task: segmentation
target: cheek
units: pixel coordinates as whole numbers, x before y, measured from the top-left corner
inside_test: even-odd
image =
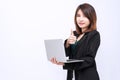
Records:
[[[90,23],[90,22],[87,18],[86,23],[88,26]]]
[[[80,21],[79,20],[79,18],[76,18],[76,22]]]

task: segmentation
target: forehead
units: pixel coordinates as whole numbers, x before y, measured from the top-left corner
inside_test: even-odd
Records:
[[[77,12],[77,14],[83,14],[82,10],[80,8]]]

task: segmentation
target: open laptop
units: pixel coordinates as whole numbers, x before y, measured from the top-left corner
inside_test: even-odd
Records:
[[[67,59],[67,57],[65,55],[65,51],[63,41],[62,39],[46,39],[48,40],[44,40],[45,46],[47,57],[48,61],[49,60],[52,58],[56,58],[57,61],[67,63],[79,62],[83,62],[85,60],[79,60],[71,59]]]

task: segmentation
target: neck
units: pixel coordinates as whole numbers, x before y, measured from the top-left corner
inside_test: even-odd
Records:
[[[80,35],[79,36],[77,39],[78,42],[82,37],[83,37],[85,33],[83,33]]]
[[[88,28],[82,28],[82,32],[84,33]]]

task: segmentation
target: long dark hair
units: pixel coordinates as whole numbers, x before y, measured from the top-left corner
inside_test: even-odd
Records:
[[[89,32],[95,30],[96,30],[96,24],[97,18],[95,10],[93,7],[94,6],[89,5],[91,4],[85,3],[80,5],[79,5],[76,10],[75,14],[74,19],[75,24],[77,33],[80,34],[84,33],[84,32],[83,33],[81,29],[77,24],[76,19],[77,13],[80,9],[81,10],[85,16],[89,19],[90,23],[89,27],[88,25],[88,30],[84,31],[86,32]]]

